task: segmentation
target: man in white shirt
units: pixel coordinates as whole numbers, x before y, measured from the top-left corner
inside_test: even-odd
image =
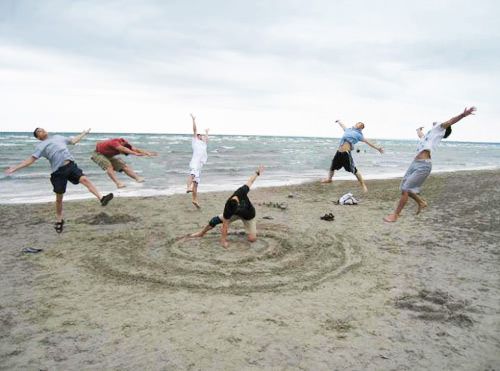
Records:
[[[447,138],[451,133],[451,126],[466,117],[472,114],[476,111],[475,107],[465,108],[463,113],[441,124],[435,122],[433,127],[428,133],[424,135],[421,128],[417,129],[417,133],[420,139],[417,148],[417,154],[414,160],[408,169],[402,180],[400,187],[402,194],[398,204],[394,212],[384,217],[384,221],[389,222],[396,222],[407,202],[409,196],[418,204],[417,215],[421,212],[423,208],[427,207],[426,201],[419,195],[421,187],[432,170],[431,154],[443,138]]]
[[[205,129],[205,135],[198,134],[195,120],[195,116],[191,114],[193,129],[192,147],[193,153],[192,158],[189,165],[190,169],[190,174],[187,181],[187,193],[192,192],[192,203],[196,208],[200,208],[199,202],[197,196],[197,191],[200,180],[202,166],[207,162],[208,157],[207,153],[208,135],[209,129]]]

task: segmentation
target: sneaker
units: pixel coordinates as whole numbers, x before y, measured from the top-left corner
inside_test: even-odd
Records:
[[[101,198],[100,203],[101,201],[101,206],[105,206],[112,200],[114,196],[113,193],[109,193]]]

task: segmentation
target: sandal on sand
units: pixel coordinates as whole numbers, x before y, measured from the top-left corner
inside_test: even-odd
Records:
[[[320,217],[321,220],[329,221],[333,221],[335,217],[334,216],[332,213],[328,213],[328,214],[323,215],[325,216]]]
[[[30,247],[27,247],[22,250],[23,253],[38,253],[43,251],[43,249]]]
[[[62,233],[63,230],[64,220],[60,221],[62,222],[56,222],[54,227],[56,232],[58,233]]]
[[[113,198],[114,197],[113,193],[110,193],[102,197],[100,201],[102,206],[106,206]]]

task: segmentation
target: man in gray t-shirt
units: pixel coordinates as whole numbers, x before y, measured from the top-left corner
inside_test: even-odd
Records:
[[[41,157],[45,157],[50,163],[52,172],[50,180],[53,186],[53,190],[56,195],[56,214],[57,220],[55,224],[55,228],[58,233],[62,232],[64,223],[62,203],[68,180],[74,184],[83,184],[93,194],[100,200],[102,206],[105,206],[113,197],[112,193],[102,196],[90,180],[84,175],[82,171],[76,164],[72,155],[67,147],[68,143],[73,145],[79,142],[83,137],[89,133],[90,129],[83,132],[73,138],[69,138],[58,135],[50,136],[43,128],[37,128],[33,133],[35,137],[41,141],[37,146],[33,154],[28,158],[19,164],[11,167],[6,170],[6,174],[9,175],[22,168],[29,166]]]

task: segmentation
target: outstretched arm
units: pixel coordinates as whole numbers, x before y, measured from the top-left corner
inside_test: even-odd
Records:
[[[121,153],[130,155],[141,156],[145,156],[145,154],[144,153],[135,151],[135,147],[134,149],[130,149],[124,146],[120,146],[122,145],[116,147],[116,149]]]
[[[384,151],[383,147],[379,147],[373,144],[366,139],[365,139],[361,141],[365,143],[366,143],[366,144],[375,149],[381,153],[385,152]]]
[[[246,184],[250,189],[251,187],[258,176],[260,176],[264,169],[264,166],[262,165],[260,165],[253,175],[249,178]]]
[[[419,138],[420,138],[424,137],[423,128],[424,127],[420,127],[416,129],[417,134]]]
[[[205,129],[205,135],[203,139],[205,142],[206,143],[208,143],[209,139],[208,132],[209,134],[209,129],[207,129],[209,128]]]
[[[195,116],[192,115],[194,114],[190,114],[191,118],[192,118],[193,130],[193,134],[196,138],[197,132],[197,128],[195,120]]]
[[[145,156],[151,157],[159,155],[158,154],[158,153],[154,151],[148,151],[135,147],[132,146],[132,151],[136,152],[137,153],[141,154]],[[125,146],[124,148],[126,148]]]
[[[90,128],[84,131],[80,134],[76,136],[71,139],[70,143],[74,145],[78,143],[84,137],[89,133],[91,129]]]
[[[442,128],[446,129],[447,128],[456,123],[462,119],[472,114],[476,111],[476,107],[472,106],[472,107],[464,109],[463,113],[460,114],[441,124]]]
[[[31,156],[25,160],[17,165],[10,167],[4,172],[8,175],[9,175],[13,173],[18,170],[23,168],[29,166],[34,163],[37,159],[36,157]]]
[[[345,125],[339,120],[334,121],[345,131],[346,129]]]

